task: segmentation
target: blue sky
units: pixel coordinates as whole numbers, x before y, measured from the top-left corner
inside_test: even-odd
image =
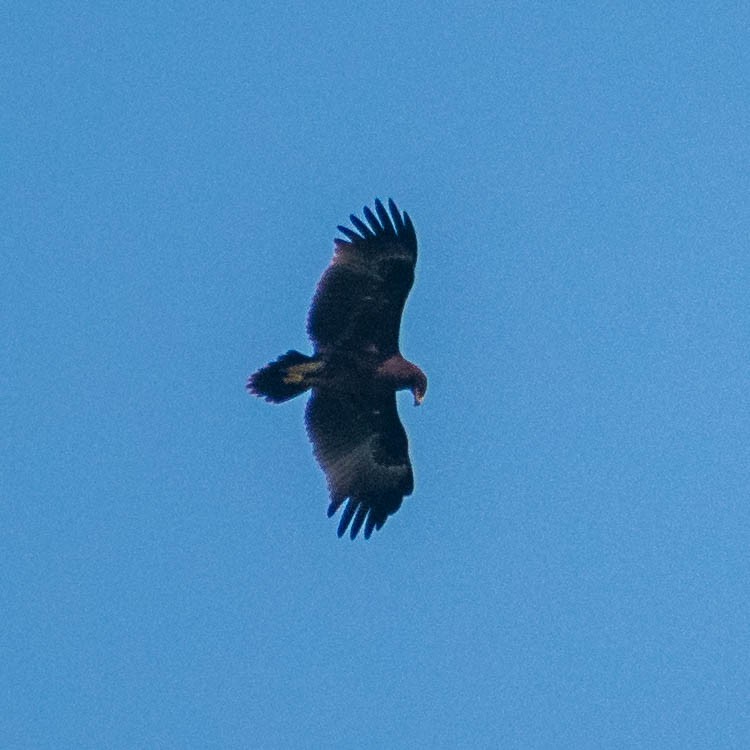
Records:
[[[549,3],[300,4],[8,4],[2,26],[2,284],[0,576],[0,745],[4,748],[746,748],[750,739],[750,630],[748,553],[750,462],[750,202],[750,12],[736,3]],[[401,347],[431,378],[423,407],[399,397],[417,478],[415,493],[369,542],[338,540],[303,426],[303,399],[275,408],[244,393],[246,375],[290,347],[308,351],[303,324],[316,281],[330,259],[335,226],[377,197],[392,197],[413,216],[420,244],[417,280],[405,312]]]

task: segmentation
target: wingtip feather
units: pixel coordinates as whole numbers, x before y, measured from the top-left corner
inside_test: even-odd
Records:
[[[409,243],[416,247],[416,232],[412,221],[408,213],[405,211],[403,212],[404,220],[404,231],[408,238]]]
[[[393,200],[394,199],[389,199],[389,207],[393,220],[396,233],[398,235],[403,231],[404,225],[401,213]]]
[[[346,499],[346,495],[343,495],[339,493],[332,492],[330,496],[330,501],[329,506],[327,510],[327,514],[329,518],[333,516],[339,509],[343,503]]]
[[[384,230],[377,218],[369,207],[365,206],[363,209],[363,213],[366,219],[373,231],[375,235],[383,234]]]
[[[376,199],[375,204],[376,212],[383,227],[383,231],[390,236],[395,236],[395,230],[392,221],[380,199]]]
[[[358,508],[355,516],[351,524],[350,533],[350,537],[353,541],[359,532],[368,513],[369,508],[363,503],[361,503]]]
[[[337,229],[348,238],[349,242],[355,242],[361,240],[362,238],[361,236],[349,228],[342,225],[338,225]]]
[[[363,238],[367,239],[371,239],[375,237],[375,235],[371,229],[360,219],[354,214],[350,214],[350,219],[352,223],[361,234]]]
[[[338,528],[337,533],[340,539],[346,531],[359,504],[354,498],[350,498],[342,514]]]

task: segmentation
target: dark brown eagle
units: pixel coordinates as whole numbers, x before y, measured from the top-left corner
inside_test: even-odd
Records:
[[[366,206],[363,211],[367,224],[354,215],[349,216],[356,231],[343,226],[337,227],[346,239],[335,238],[333,259],[318,283],[308,317],[307,330],[315,351],[310,357],[292,349],[251,376],[247,386],[252,393],[274,403],[283,402],[311,389],[306,411],[307,430],[316,458],[326,474],[330,493],[329,518],[348,500],[338,527],[339,538],[349,529],[353,540],[364,524],[365,539],[384,524],[413,490],[413,476],[406,434],[397,413],[396,390],[411,389],[416,406],[423,401],[428,380],[420,368],[404,359],[399,350],[399,326],[405,302],[413,283],[417,251],[416,234],[410,217],[389,200],[390,215],[379,199],[375,201],[375,213]]]

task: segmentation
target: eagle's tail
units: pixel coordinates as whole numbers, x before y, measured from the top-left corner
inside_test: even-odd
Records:
[[[294,350],[290,350],[275,361],[270,363],[253,374],[248,380],[247,387],[250,392],[273,403],[282,403],[304,392],[312,386],[311,377],[323,367],[323,363],[314,357],[310,357]]]

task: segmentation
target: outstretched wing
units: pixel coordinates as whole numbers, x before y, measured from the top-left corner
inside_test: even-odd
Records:
[[[388,518],[400,508],[404,496],[411,494],[413,487],[413,475],[408,453],[408,440],[397,412],[395,393],[387,394],[377,399],[350,396],[314,389],[306,409],[306,424],[315,455],[327,477],[331,499],[328,513],[330,518],[348,498],[338,528],[338,536],[342,536],[350,525],[350,535],[353,540],[363,525],[365,538],[369,538],[374,529],[380,529]]]
[[[333,348],[356,350],[369,349],[388,357],[398,351],[399,328],[405,302],[414,280],[414,271],[417,255],[417,244],[415,230],[408,214],[400,212],[393,201],[389,199],[390,216],[380,200],[375,200],[375,214],[366,206],[363,211],[367,224],[352,214],[350,219],[357,232],[341,225],[337,228],[347,239],[336,239],[334,257],[318,283],[308,317],[308,333],[318,351]]]

